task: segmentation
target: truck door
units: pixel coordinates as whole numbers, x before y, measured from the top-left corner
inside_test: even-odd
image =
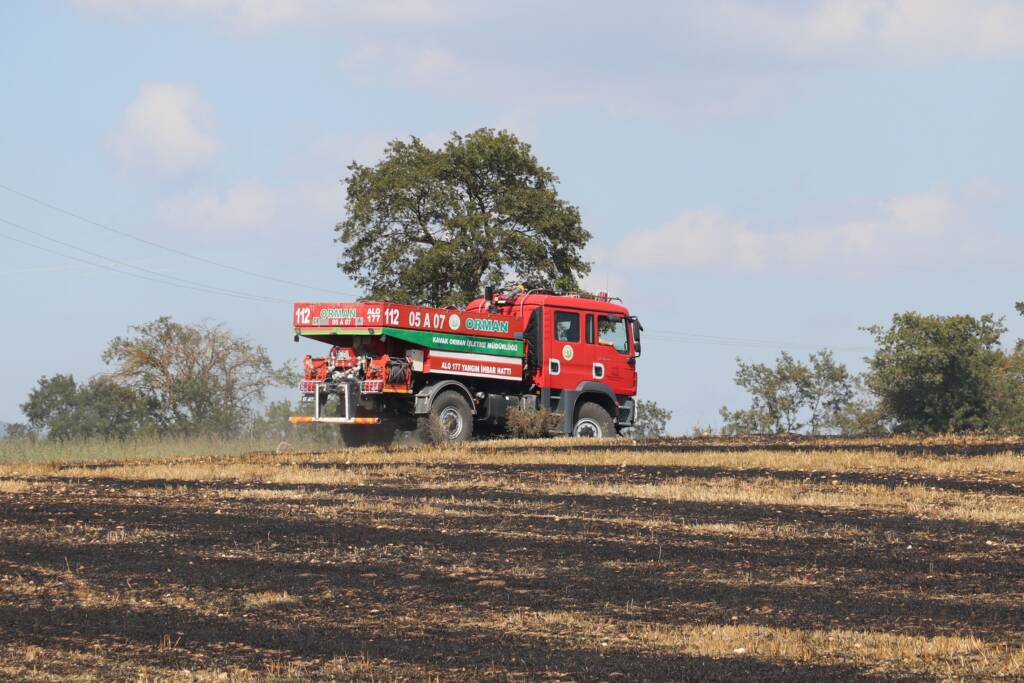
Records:
[[[636,392],[636,377],[635,362],[632,358],[627,319],[620,315],[598,313],[597,317],[596,342],[593,353],[593,370],[595,381],[600,381],[608,385],[616,395],[633,396]]]
[[[576,389],[580,382],[591,379],[593,355],[593,345],[586,343],[584,330],[585,320],[585,313],[577,310],[546,307],[548,322],[545,341],[546,373],[550,380],[550,387],[556,389]]]

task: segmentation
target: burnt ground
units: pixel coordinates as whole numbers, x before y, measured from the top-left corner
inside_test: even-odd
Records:
[[[568,680],[840,680],[1017,679],[1024,677],[1024,525],[942,513],[964,495],[970,505],[1024,505],[1020,473],[943,476],[906,470],[828,472],[776,467],[771,455],[753,469],[692,463],[620,466],[588,462],[586,452],[560,462],[506,463],[498,451],[490,463],[406,461],[401,453],[370,455],[354,465],[343,455],[280,456],[283,478],[249,473],[246,458],[228,460],[218,477],[194,473],[188,461],[157,472],[147,465],[7,470],[0,479],[0,584],[0,678],[39,680],[181,679]],[[761,498],[774,485],[864,497],[864,504],[805,504]],[[715,499],[659,494],[661,484],[698,492],[713,485],[736,494]],[[930,496],[920,509],[899,509],[910,485]]]

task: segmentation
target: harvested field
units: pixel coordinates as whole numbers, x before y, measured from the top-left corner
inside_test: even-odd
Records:
[[[661,680],[1019,680],[1024,678],[1024,463],[1020,440],[672,440],[655,442],[491,441],[458,450],[353,450],[329,453],[257,454],[109,462],[0,464],[0,679],[31,680]]]

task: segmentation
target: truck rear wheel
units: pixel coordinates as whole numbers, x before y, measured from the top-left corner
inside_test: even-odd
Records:
[[[615,426],[611,416],[601,405],[589,401],[582,404],[578,410],[572,433],[573,437],[592,438],[601,438],[615,435]]]
[[[348,447],[373,446],[388,446],[393,442],[396,430],[393,422],[387,421],[379,424],[360,425],[344,424],[339,426],[340,435],[343,446]],[[356,416],[361,417],[371,417],[365,410],[357,409]]]
[[[370,445],[375,446],[387,446],[393,442],[395,434],[395,426],[388,424],[378,424],[376,425],[340,425],[340,434],[342,443],[346,447],[357,447]]]
[[[433,400],[429,414],[420,419],[419,431],[423,440],[430,443],[441,444],[461,443],[471,438],[473,431],[473,420],[472,409],[465,397],[455,391],[444,391]]]

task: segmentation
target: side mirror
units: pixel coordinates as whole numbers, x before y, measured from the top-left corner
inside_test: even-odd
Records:
[[[631,318],[633,336],[634,350],[635,356],[641,356],[641,332],[643,328],[638,319],[634,317]]]

